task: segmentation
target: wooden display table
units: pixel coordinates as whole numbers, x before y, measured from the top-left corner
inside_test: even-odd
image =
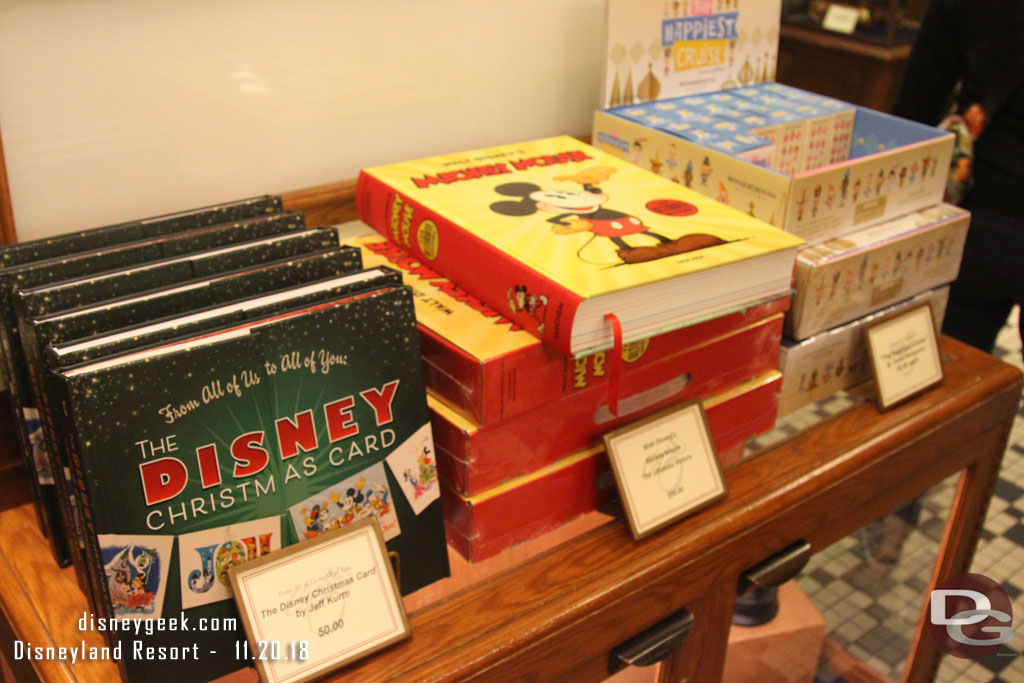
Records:
[[[417,609],[411,614],[412,638],[338,673],[345,680],[600,680],[607,675],[610,649],[685,607],[695,616],[693,630],[662,668],[663,680],[716,681],[721,675],[737,583],[743,571],[802,538],[817,552],[958,472],[962,472],[932,585],[968,569],[1021,394],[1022,377],[1015,368],[945,337],[940,345],[947,358],[945,383],[897,409],[882,414],[869,401],[727,472],[728,497],[714,506],[640,542],[634,542],[623,522],[605,523],[501,573]],[[87,608],[70,569],[58,570],[51,560],[28,501],[0,510],[0,636],[9,658],[12,636],[39,645],[102,644],[97,633],[78,633],[75,623]],[[117,674],[111,662],[39,662],[34,669],[42,680],[108,681]],[[933,678],[940,654],[919,627],[904,680],[923,681]],[[17,661],[19,681],[31,665]]]

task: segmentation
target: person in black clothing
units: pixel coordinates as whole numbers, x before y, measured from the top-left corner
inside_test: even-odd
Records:
[[[962,205],[973,213],[959,276],[952,286],[943,332],[989,353],[1014,304],[1024,304],[1024,59],[1024,3],[1019,0],[931,0],[913,49],[893,110],[896,116],[934,125],[944,117],[956,84],[961,84],[958,106],[969,122],[980,123],[983,131],[974,143],[974,183]],[[1024,338],[1024,319],[1021,315],[1021,333]]]
[[[947,114],[956,85],[960,84],[958,108],[975,135],[973,169],[974,183],[962,205],[973,213],[958,278],[952,285],[942,332],[989,353],[1014,304],[1024,304],[1024,60],[1024,0],[931,0],[909,59],[892,114],[934,126]],[[896,565],[909,531],[917,526],[922,503],[916,499],[858,531],[865,563],[850,571],[846,579],[868,591]],[[1024,313],[1019,326],[1024,339]]]

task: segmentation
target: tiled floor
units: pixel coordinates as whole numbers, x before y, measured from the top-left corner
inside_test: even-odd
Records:
[[[890,515],[814,556],[798,582],[826,617],[828,637],[887,678],[899,680],[921,608],[956,483],[955,476],[920,498],[917,511],[903,509],[900,515]],[[936,679],[943,683],[1024,683],[1024,407],[1020,408],[972,569],[1002,584],[1013,602],[1015,638],[995,654],[977,661],[945,656]],[[843,394],[798,412],[787,428],[794,431],[849,407],[853,399]],[[1021,368],[1021,347],[1014,318],[999,336],[997,355]],[[819,673],[819,683],[836,683],[843,680],[824,670]],[[786,437],[777,431],[768,440]]]

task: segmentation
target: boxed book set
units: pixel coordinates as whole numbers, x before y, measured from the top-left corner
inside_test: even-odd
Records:
[[[717,411],[734,419],[711,419],[714,440],[727,450],[774,424],[781,378],[775,370],[783,322],[781,313],[788,308],[793,258],[801,240],[571,138],[559,137],[367,169],[360,176],[356,198],[362,220],[390,239],[359,237],[365,262],[397,265],[415,292],[445,505],[449,543],[471,560],[483,559],[559,524],[599,503],[595,489],[605,455],[596,446],[604,433],[683,400],[718,397]],[[562,505],[528,494],[558,485]],[[489,501],[486,516],[455,513],[475,508],[480,500]],[[532,520],[512,500],[534,499]],[[504,529],[482,522],[493,515],[509,518]],[[615,335],[605,312],[621,318],[621,334]]]
[[[779,367],[785,376],[779,414],[784,415],[808,404],[871,379],[864,330],[870,325],[890,318],[923,303],[930,303],[936,330],[941,329],[948,295],[948,284],[957,277],[970,219],[969,212],[950,204],[939,204],[799,251],[794,280],[795,291],[792,308],[788,315]]]
[[[786,317],[786,347],[779,366],[785,376],[782,414],[823,396],[824,386],[842,390],[870,377],[854,372],[829,373],[829,383],[816,382],[813,392],[792,377],[808,372],[800,358],[833,356],[838,338],[850,343],[854,321],[949,282],[956,278],[969,218],[967,211],[941,203],[954,140],[948,132],[772,82],[778,46],[780,2],[719,3],[701,0],[681,4],[611,0],[607,3],[608,29],[602,108],[595,113],[591,139],[600,148],[806,239],[810,245],[799,252],[794,281],[794,299]],[[864,347],[847,348],[848,356],[860,358]]]
[[[815,243],[939,203],[952,153],[953,136],[940,130],[773,83],[780,23],[780,0],[726,4],[703,0],[679,4],[655,1],[609,0],[602,108],[595,113],[591,140],[596,146]],[[714,131],[736,126],[737,134],[764,139],[748,149],[737,144],[726,150]],[[685,97],[701,101],[703,112],[683,103]],[[700,136],[693,134],[694,121],[704,127]],[[754,149],[768,150],[751,157]]]
[[[923,304],[928,304],[931,308],[936,330],[940,328],[945,312],[949,290],[948,285],[926,291],[845,324],[822,331],[798,342],[784,336],[779,356],[779,368],[783,375],[779,412],[780,416],[787,415],[803,407],[871,380],[872,374],[864,332],[866,326],[891,318]]]

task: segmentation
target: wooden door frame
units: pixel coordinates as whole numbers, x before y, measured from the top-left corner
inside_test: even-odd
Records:
[[[3,149],[2,136],[0,134],[0,246],[17,242],[13,211]]]

